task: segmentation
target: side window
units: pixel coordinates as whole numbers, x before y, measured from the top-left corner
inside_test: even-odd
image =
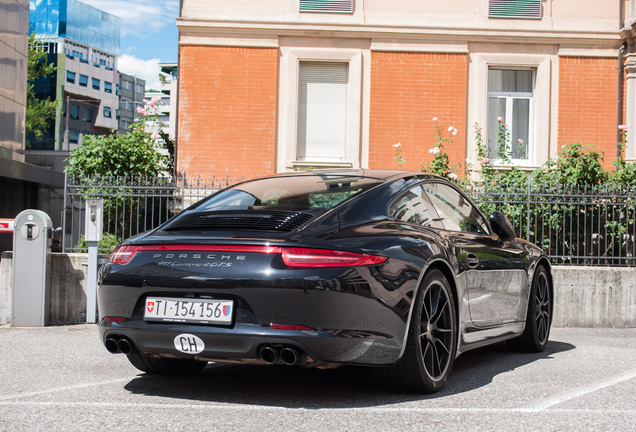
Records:
[[[403,195],[390,206],[389,211],[389,215],[397,219],[407,222],[435,228],[444,229],[435,210],[421,186],[415,186]]]
[[[488,224],[475,207],[458,192],[451,187],[438,183],[430,183],[422,186],[427,196],[428,196],[445,228],[450,231],[458,231],[481,234],[489,234]]]

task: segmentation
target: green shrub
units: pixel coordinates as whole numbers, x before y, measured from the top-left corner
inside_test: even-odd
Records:
[[[103,237],[98,246],[99,251],[106,251],[111,252],[115,249],[116,245],[122,241],[122,239],[117,237],[113,234],[108,233],[104,233]],[[84,235],[82,234],[78,243],[75,248],[78,252],[83,253],[88,253],[88,243],[86,240]]]

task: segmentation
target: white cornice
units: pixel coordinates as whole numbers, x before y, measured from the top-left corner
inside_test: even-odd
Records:
[[[197,38],[215,38],[224,45],[259,46],[277,46],[273,40],[279,36],[303,36],[349,38],[368,38],[378,42],[377,49],[386,49],[385,42],[405,44],[412,44],[423,39],[438,41],[456,48],[462,43],[473,42],[539,43],[566,44],[582,47],[591,46],[608,49],[617,49],[622,41],[619,32],[597,32],[566,30],[479,28],[457,27],[421,27],[390,25],[338,24],[326,23],[301,23],[250,21],[221,21],[191,18],[177,18],[177,24],[181,34],[180,44],[202,44],[202,40],[197,43]]]

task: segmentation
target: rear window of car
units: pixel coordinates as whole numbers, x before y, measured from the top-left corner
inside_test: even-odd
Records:
[[[330,209],[351,198],[381,183],[379,179],[355,176],[345,176],[325,174],[285,176],[261,179],[248,182],[226,189],[205,200],[193,210],[199,212],[227,210],[242,210],[263,208],[274,209]]]

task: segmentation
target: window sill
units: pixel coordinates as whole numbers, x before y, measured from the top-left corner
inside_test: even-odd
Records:
[[[287,164],[287,168],[340,168],[352,168],[353,164],[350,162],[336,162],[314,161],[316,162],[308,161],[293,161]]]
[[[504,164],[506,165],[501,164],[496,161],[495,161],[492,166],[494,169],[502,171],[508,171],[512,169],[513,168],[517,168],[522,171],[532,171],[538,168],[540,167],[538,166],[527,164],[519,164],[514,162],[514,160],[512,164]]]

